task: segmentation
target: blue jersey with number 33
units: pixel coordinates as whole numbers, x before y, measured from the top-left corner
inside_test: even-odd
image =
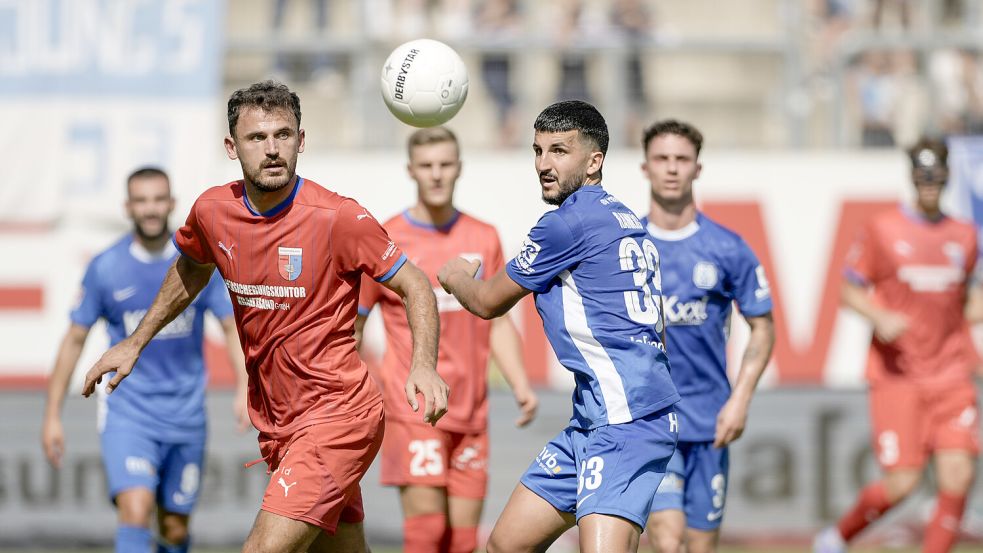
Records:
[[[660,338],[663,323],[660,310],[661,288],[658,251],[639,220],[629,209],[599,186],[584,186],[564,201],[559,208],[544,215],[530,232],[521,251],[506,267],[508,275],[518,284],[535,293],[535,302],[549,340],[561,364],[574,373],[576,385],[573,395],[574,410],[571,426],[586,429],[632,421],[676,403],[680,399],[669,375],[669,362]]]

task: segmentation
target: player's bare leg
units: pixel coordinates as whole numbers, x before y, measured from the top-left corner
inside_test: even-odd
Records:
[[[677,509],[667,509],[651,513],[647,522],[646,529],[649,541],[656,553],[680,553],[686,529],[686,522],[684,513]]]
[[[169,512],[160,507],[158,510],[158,523],[160,539],[167,544],[174,545],[184,544],[189,539],[189,516],[184,514]]]
[[[686,532],[686,549],[687,553],[712,553],[716,552],[719,539],[719,530],[703,530],[688,528]]]
[[[118,520],[121,525],[144,527],[149,528],[151,517],[156,501],[155,497],[152,491],[146,488],[131,488],[122,491],[116,495],[115,500],[118,512]]]
[[[496,522],[487,545],[486,553],[536,553],[543,552],[561,535],[576,523],[574,514],[560,511],[552,505],[520,483],[516,487],[506,506]]]
[[[617,516],[594,513],[581,517],[578,523],[580,539],[580,553],[635,553],[638,548],[641,528],[628,520]]]
[[[975,463],[976,459],[970,452],[959,450],[940,450],[935,453],[935,473],[937,485],[940,491],[953,494],[967,495],[972,485],[975,477]]]
[[[882,481],[884,486],[888,501],[891,505],[895,505],[907,497],[918,488],[921,482],[923,469],[919,468],[897,468],[886,471]]]
[[[322,531],[307,550],[311,553],[368,553],[370,550],[366,542],[362,523],[348,523],[340,522],[334,535],[330,535]]]
[[[319,527],[313,525],[261,510],[257,516],[251,531],[243,547],[243,553],[301,553],[307,550],[322,531]]]
[[[482,499],[449,496],[448,501],[448,522],[451,534],[449,548],[449,553],[471,553],[477,548],[477,532],[484,503]]]

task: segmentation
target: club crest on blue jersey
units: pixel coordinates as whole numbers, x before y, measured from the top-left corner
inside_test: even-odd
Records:
[[[280,276],[289,281],[295,280],[300,276],[302,269],[302,248],[283,247],[281,245],[278,249],[278,260],[277,265]]]
[[[704,261],[700,261],[694,266],[693,273],[693,282],[695,286],[702,289],[709,290],[714,288],[719,280],[717,267],[712,263]]]

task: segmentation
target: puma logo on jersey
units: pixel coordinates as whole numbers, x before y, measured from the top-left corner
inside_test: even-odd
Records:
[[[284,497],[288,497],[289,489],[289,488],[294,486],[298,483],[296,481],[288,485],[284,479],[283,477],[280,477],[278,481],[279,485],[283,486],[284,492]]]
[[[226,253],[230,260],[232,259],[232,252],[231,250],[235,247],[235,243],[230,247],[226,247],[222,241],[218,241],[218,246],[222,251]]]
[[[367,211],[362,214],[360,214],[356,216],[356,220],[360,220],[371,217],[371,215],[367,213]]]

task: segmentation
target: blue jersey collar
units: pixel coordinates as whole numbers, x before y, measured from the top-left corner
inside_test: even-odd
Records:
[[[248,200],[248,196],[246,193],[246,185],[243,181],[243,201],[249,212],[254,215],[266,218],[272,217],[278,214],[288,207],[292,203],[299,191],[304,181],[304,179],[298,175],[296,184],[288,197],[284,199],[281,203],[266,211],[261,213],[256,211],[251,205]]]

